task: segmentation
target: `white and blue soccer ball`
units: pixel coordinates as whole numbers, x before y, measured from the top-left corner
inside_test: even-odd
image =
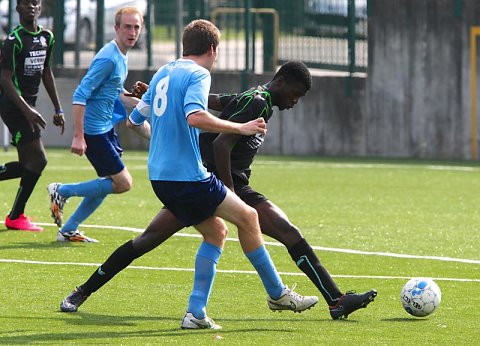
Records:
[[[441,291],[438,285],[430,278],[412,278],[403,286],[401,293],[401,299],[404,309],[410,314],[417,317],[423,317],[431,314],[439,307],[441,300]]]

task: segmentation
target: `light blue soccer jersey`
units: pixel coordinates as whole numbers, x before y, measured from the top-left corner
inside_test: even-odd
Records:
[[[150,115],[151,133],[148,166],[150,180],[171,181],[198,181],[208,178],[211,174],[203,167],[199,146],[199,129],[189,126],[187,119],[188,115],[194,112],[207,109],[211,78],[209,71],[191,60],[185,59],[179,59],[160,68],[153,77],[149,85],[148,91],[144,94],[141,101],[136,107],[129,118],[132,123],[139,125]]]
[[[96,54],[86,74],[81,81],[73,96],[73,104],[85,105],[84,131],[86,134],[93,135],[102,134],[110,131],[112,127],[112,115],[115,101],[122,89],[128,73],[127,56],[122,53],[117,46],[114,40],[107,44]]]

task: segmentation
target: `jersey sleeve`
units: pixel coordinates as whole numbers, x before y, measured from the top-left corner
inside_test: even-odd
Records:
[[[151,105],[150,99],[151,101],[151,88],[148,88],[146,93],[143,95],[141,100],[140,101],[133,110],[129,116],[129,119],[131,123],[138,126],[142,124],[146,119],[150,117],[151,108],[150,103]]]
[[[2,45],[0,57],[1,61],[1,69],[9,70],[13,71],[14,67],[13,65],[15,60],[14,57],[15,53],[20,50],[20,45],[19,45],[16,37],[11,33],[5,40]]]
[[[210,88],[211,82],[211,77],[209,73],[205,70],[206,71],[199,71],[193,74],[191,82],[188,87],[185,95],[184,102],[184,111],[186,116],[194,112],[202,110],[206,110],[208,107],[208,96]]]
[[[86,105],[86,102],[97,89],[102,86],[104,82],[110,74],[114,68],[114,62],[109,59],[95,59],[92,63],[89,69],[77,88],[74,93],[73,98],[73,104]]]
[[[45,31],[48,32],[49,36],[48,48],[47,51],[46,60],[44,65],[45,67],[50,66],[51,66],[51,60],[53,49],[53,48],[55,44],[54,36],[52,32],[48,30]]]

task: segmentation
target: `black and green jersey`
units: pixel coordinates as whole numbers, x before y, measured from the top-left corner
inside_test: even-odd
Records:
[[[262,117],[268,122],[273,112],[272,107],[271,95],[265,86],[259,86],[239,94],[220,94],[220,99],[221,103],[224,108],[220,118],[239,123],[244,123]],[[264,140],[265,135],[260,134],[249,136],[242,136],[232,149],[230,157],[232,174],[245,174],[248,178],[250,175],[250,166],[253,160]],[[203,160],[209,171],[214,171],[216,166],[214,160],[212,144],[218,134],[210,133],[202,133],[200,136],[200,145]]]
[[[17,90],[18,94],[22,96],[28,104],[35,106],[35,104],[44,68],[50,64],[50,59],[54,42],[54,37],[52,32],[39,26],[36,32],[27,31],[21,24],[13,30],[3,42],[0,57],[1,61],[0,64],[2,70],[11,70],[13,73],[13,82]],[[14,110],[17,108],[4,94],[0,97],[0,107],[5,110]]]

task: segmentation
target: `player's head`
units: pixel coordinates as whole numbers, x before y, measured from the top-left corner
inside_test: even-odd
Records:
[[[115,39],[121,51],[125,53],[131,48],[135,45],[140,35],[143,24],[143,16],[141,12],[135,7],[125,7],[118,9],[115,15]]]
[[[183,56],[200,56],[207,54],[209,57],[210,66],[204,66],[210,70],[216,60],[217,50],[220,40],[220,31],[214,24],[207,20],[199,19],[191,22],[185,27],[182,40],[183,46]]]
[[[297,103],[300,98],[304,96],[311,87],[312,81],[311,75],[306,65],[301,62],[295,61],[291,61],[282,65],[269,84],[269,89],[272,96],[272,104],[278,107],[280,110],[292,108]]]
[[[39,17],[41,10],[41,0],[17,0],[16,10],[19,14],[20,22],[23,24],[33,24],[35,20]]]

